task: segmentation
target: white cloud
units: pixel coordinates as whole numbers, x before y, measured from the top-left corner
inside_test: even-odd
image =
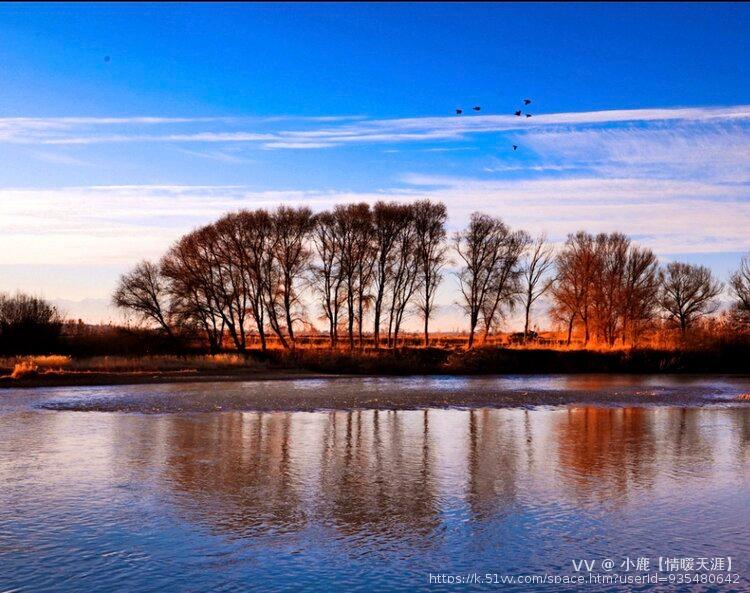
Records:
[[[233,142],[252,143],[271,148],[312,149],[341,145],[358,144],[462,140],[473,134],[506,132],[520,134],[528,134],[545,130],[566,130],[575,127],[656,125],[660,124],[745,125],[750,119],[750,106],[714,107],[616,110],[538,114],[531,118],[519,118],[512,115],[480,115],[379,119],[368,119],[361,116],[329,116],[296,118],[285,116],[262,118],[232,117],[177,118],[155,117],[109,118],[72,117],[68,118],[0,118],[0,142],[27,144],[79,144],[149,142],[196,143]],[[277,124],[299,122],[303,127],[289,129],[279,128]],[[171,129],[166,133],[155,133],[150,130],[155,126]],[[314,127],[322,123],[325,127]]]
[[[585,168],[606,175],[648,176],[662,178],[707,179],[735,182],[750,181],[750,129],[735,122],[720,124],[714,122],[709,124],[683,124],[667,127],[638,127],[574,130],[531,131],[523,137],[523,144],[545,159],[569,167]]]
[[[91,164],[84,160],[62,152],[38,151],[34,150],[27,153],[33,158],[44,162],[58,165],[77,166],[87,166]]]
[[[237,154],[233,151],[209,150],[192,150],[181,148],[180,147],[179,152],[186,155],[220,162],[240,164],[241,163],[250,163],[254,161]]]
[[[547,231],[553,239],[560,240],[568,233],[582,228],[592,231],[620,230],[663,253],[744,251],[750,248],[750,190],[744,186],[655,179],[607,179],[584,177],[563,179],[483,180],[409,175],[405,180],[411,186],[374,192],[323,191],[256,191],[240,186],[107,186],[48,189],[0,189],[0,264],[128,264],[144,257],[158,257],[177,236],[228,211],[241,208],[272,207],[280,203],[307,204],[318,210],[344,202],[392,199],[404,201],[427,198],[444,201],[448,205],[451,229],[465,224],[471,211],[480,210],[504,217],[511,225],[535,232]]]

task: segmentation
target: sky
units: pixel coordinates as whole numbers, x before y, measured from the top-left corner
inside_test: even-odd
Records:
[[[677,259],[709,265],[724,280],[750,247],[750,6],[739,4],[357,4],[111,4],[3,4],[0,12],[0,292],[28,291],[55,300],[70,316],[98,322],[114,316],[108,302],[119,275],[143,258],[156,259],[182,234],[233,209],[304,203],[317,210],[348,201],[435,199],[446,201],[450,230],[461,228],[474,210],[502,217],[510,226],[548,235],[555,243],[581,228],[593,232],[620,230],[655,250],[663,261]],[[455,328],[455,280],[449,272],[444,282],[438,329]],[[514,117],[517,108],[533,116]]]

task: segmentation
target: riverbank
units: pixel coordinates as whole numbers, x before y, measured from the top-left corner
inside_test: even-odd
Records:
[[[720,374],[741,375],[750,374],[750,354],[744,347],[679,350],[639,349],[600,350],[485,347],[469,351],[443,348],[406,348],[395,350],[371,350],[359,351],[301,348],[293,351],[275,350],[263,353],[204,355],[167,355],[134,357],[112,356],[73,358],[66,356],[17,357],[0,359],[0,388],[26,388],[37,387],[165,383],[249,381],[324,376],[333,377],[355,375],[369,376],[472,375],[665,374]]]
[[[58,387],[164,384],[246,382],[251,381],[290,380],[327,377],[328,375],[301,370],[285,370],[262,371],[244,370],[217,372],[198,371],[190,369],[183,371],[175,371],[153,372],[149,371],[133,372],[99,372],[95,371],[67,372],[49,371],[16,379],[6,376],[0,377],[0,389]]]

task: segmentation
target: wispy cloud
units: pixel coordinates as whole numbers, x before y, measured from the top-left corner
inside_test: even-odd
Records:
[[[250,163],[254,162],[253,160],[242,156],[233,151],[211,150],[193,150],[182,148],[177,149],[180,153],[199,158],[215,161],[235,164],[244,163]]]
[[[570,130],[534,130],[523,136],[524,145],[543,157],[545,161],[568,167],[585,168],[606,175],[617,175],[720,180],[730,182],[750,181],[750,128],[732,121],[723,123],[713,122],[707,124],[683,123],[668,127],[640,127]]]
[[[89,162],[66,153],[34,150],[28,152],[29,156],[40,161],[53,164],[71,166],[90,166]]]
[[[548,114],[528,119],[511,116],[486,116],[390,119],[310,118],[295,120],[293,130],[287,117],[268,122],[238,118],[116,118],[0,119],[0,140],[48,145],[130,142],[168,142],[185,155],[230,163],[246,162],[244,149],[251,146],[272,150],[328,148],[341,145],[403,143],[382,149],[408,150],[406,143],[429,141],[415,148],[421,151],[464,149],[471,134],[502,131],[522,145],[521,155],[486,157],[477,151],[476,174],[459,177],[414,173],[370,191],[261,191],[241,185],[118,185],[48,189],[0,188],[0,263],[131,262],[140,257],[157,257],[175,237],[225,211],[245,207],[272,207],[279,203],[306,203],[319,210],[346,201],[407,200],[423,198],[442,200],[448,205],[453,229],[464,224],[473,209],[500,215],[514,226],[548,233],[559,240],[582,227],[594,231],[620,230],[654,247],[662,253],[742,251],[750,249],[750,106],[716,108],[650,109]],[[65,148],[24,147],[65,166]]]
[[[535,232],[547,231],[554,240],[562,240],[567,233],[583,228],[594,232],[620,230],[664,253],[689,252],[699,253],[744,251],[750,248],[750,189],[744,185],[652,179],[578,177],[561,179],[486,180],[410,175],[403,186],[368,192],[330,191],[259,191],[235,185],[208,186],[154,185],[76,187],[52,189],[0,189],[0,264],[55,264],[128,265],[142,257],[158,257],[178,235],[217,217],[220,213],[241,208],[273,207],[280,203],[308,204],[317,211],[341,203],[357,201],[432,199],[446,202],[453,230],[465,224],[471,211],[482,210],[504,217],[511,225]]]
[[[750,106],[715,107],[612,110],[539,114],[531,118],[519,118],[512,115],[480,115],[379,119],[369,119],[362,116],[278,117],[259,118],[229,117],[168,118],[164,117],[102,118],[71,117],[67,118],[0,118],[0,142],[28,144],[165,143],[253,143],[265,148],[284,149],[315,149],[346,145],[463,140],[473,135],[500,132],[528,135],[545,131],[568,130],[572,127],[625,126],[629,129],[642,125],[670,124],[674,126],[695,124],[745,127],[750,121]],[[154,127],[169,129],[165,132],[153,131]],[[296,123],[302,126],[286,127],[282,124]]]

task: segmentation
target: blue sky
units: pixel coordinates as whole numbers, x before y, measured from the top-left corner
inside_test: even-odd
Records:
[[[431,197],[447,201],[453,227],[460,227],[474,208],[504,217],[509,223],[560,240],[579,227],[594,231],[621,229],[663,256],[707,263],[724,277],[750,247],[750,83],[748,78],[750,7],[743,5],[486,5],[482,4],[350,5],[153,5],[4,5],[0,13],[0,290],[25,289],[67,301],[72,313],[99,316],[119,273],[142,257],[158,257],[176,236],[231,209],[289,201],[322,208],[341,201]],[[524,97],[532,98],[530,119],[512,116]]]

